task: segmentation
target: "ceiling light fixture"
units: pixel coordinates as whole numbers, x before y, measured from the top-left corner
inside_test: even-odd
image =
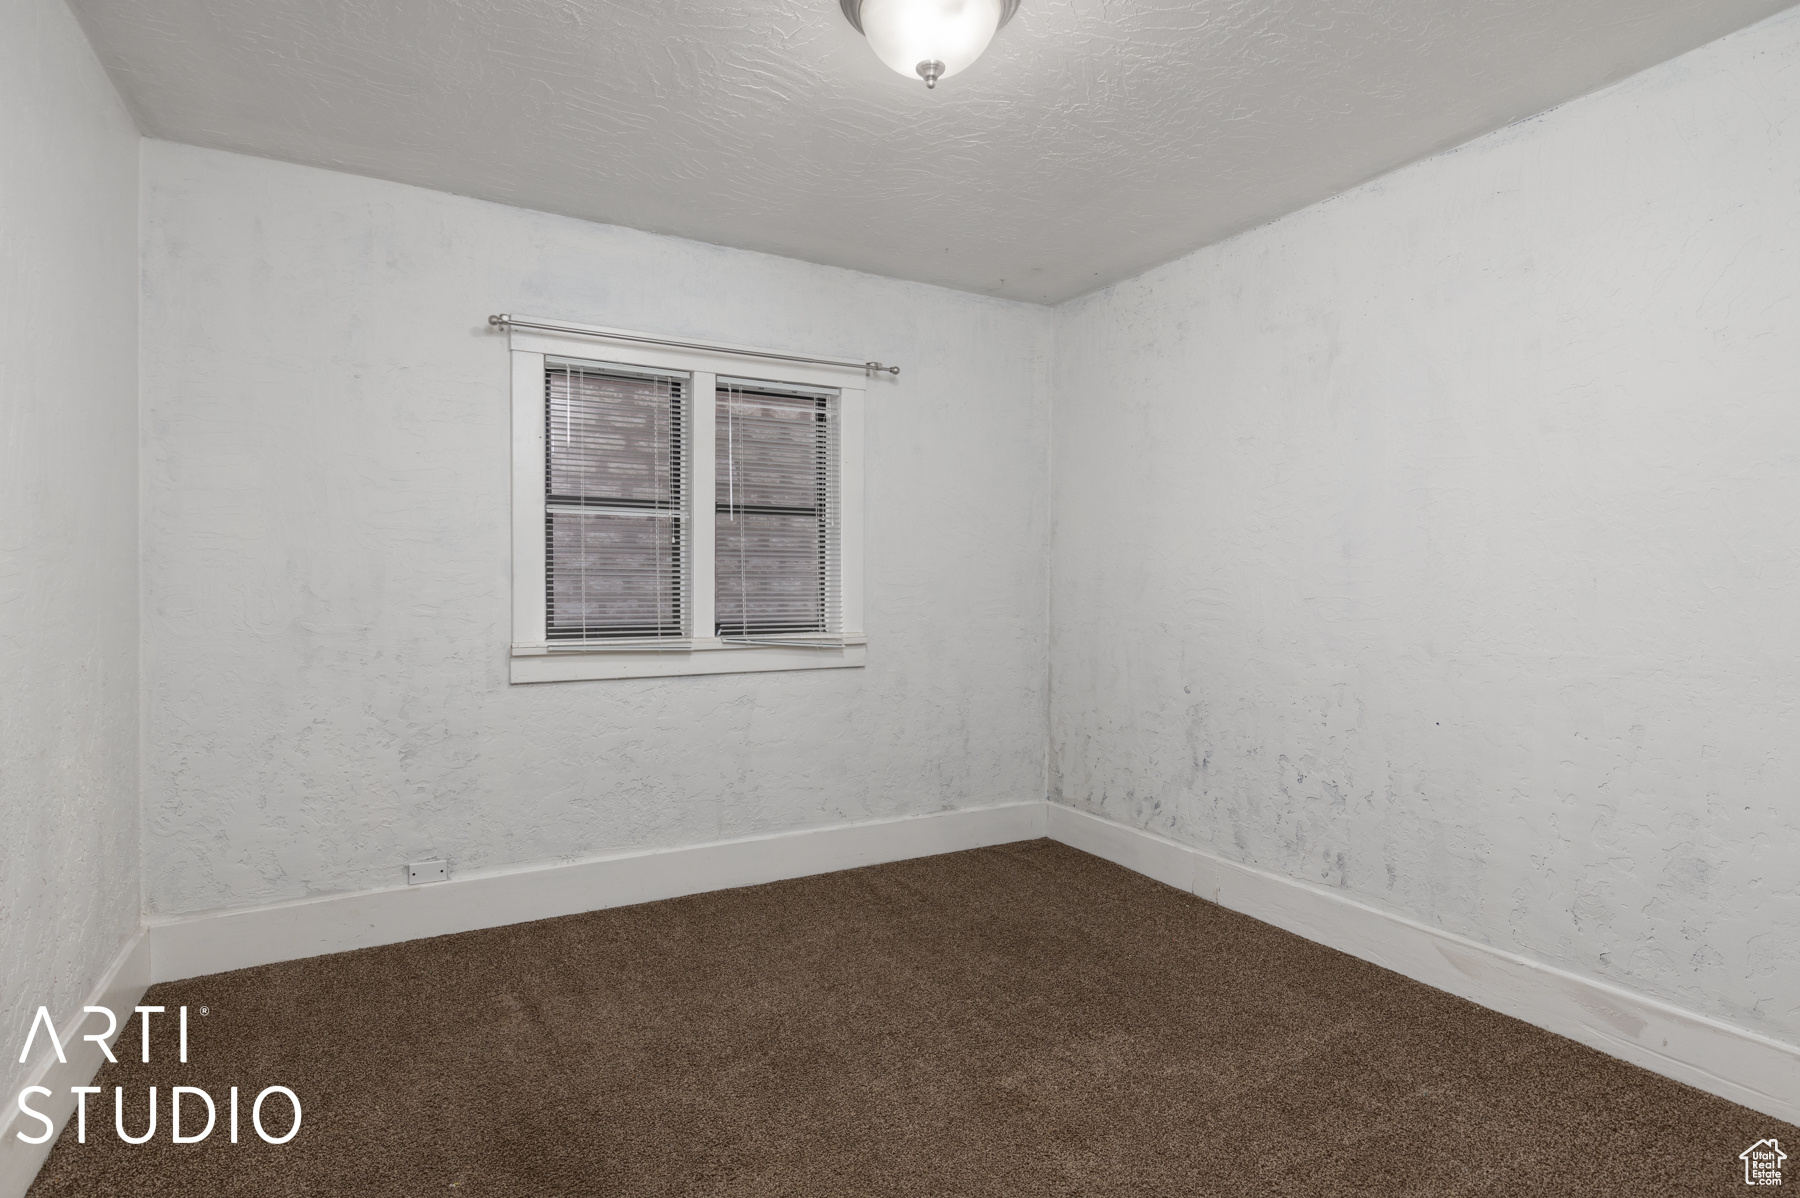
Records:
[[[839,0],[846,17],[864,35],[881,61],[903,76],[923,78],[928,88],[935,88],[937,80],[957,74],[980,57],[996,33],[1015,13],[1021,0]]]

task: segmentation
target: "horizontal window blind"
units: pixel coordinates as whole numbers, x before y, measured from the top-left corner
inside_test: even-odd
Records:
[[[841,631],[838,398],[836,392],[804,392],[745,380],[719,379],[716,397],[716,443],[715,632],[722,637],[753,637],[800,633],[833,634]]]
[[[545,366],[546,460],[546,636],[553,641],[684,637],[683,550],[685,514],[682,478],[685,379],[550,357]]]

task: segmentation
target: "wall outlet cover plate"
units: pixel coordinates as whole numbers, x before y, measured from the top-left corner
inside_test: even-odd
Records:
[[[448,877],[448,863],[444,860],[430,860],[407,863],[407,883],[413,885],[446,881]]]

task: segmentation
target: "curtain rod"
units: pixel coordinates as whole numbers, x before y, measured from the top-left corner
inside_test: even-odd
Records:
[[[490,326],[529,329],[573,334],[603,339],[685,349],[725,353],[739,356],[863,370],[871,377],[881,372],[897,376],[900,372],[899,366],[887,366],[875,361],[859,362],[784,354],[696,342],[689,342],[602,330],[580,325],[522,320],[503,313],[488,317]]]

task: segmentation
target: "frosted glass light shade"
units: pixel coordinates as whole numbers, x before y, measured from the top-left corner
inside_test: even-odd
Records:
[[[1002,20],[1004,0],[862,0],[860,16],[863,33],[879,58],[893,70],[910,78],[924,77],[930,85],[938,78],[955,75],[974,62],[989,45]],[[925,63],[941,63],[941,70],[931,74],[919,68]]]

